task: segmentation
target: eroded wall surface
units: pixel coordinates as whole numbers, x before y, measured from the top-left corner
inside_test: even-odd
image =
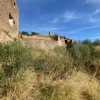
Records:
[[[37,36],[26,36],[22,35],[22,40],[26,41],[26,42],[30,43],[31,46],[36,48],[40,47],[38,48],[47,49],[54,49],[56,47],[62,47],[60,46],[67,48],[67,49],[71,47],[72,47],[72,45],[74,41],[72,39],[66,38],[67,39],[62,38],[59,36],[58,35],[58,40],[54,40],[44,37],[46,38],[42,37],[41,38]]]
[[[24,41],[28,42],[31,46],[35,48],[48,49],[53,49],[58,46],[59,46],[58,41],[50,40],[28,40],[30,39],[26,40],[26,38]]]
[[[0,34],[3,33],[9,34],[10,35],[14,38],[17,38],[19,34],[19,12],[18,7],[16,1],[17,0],[0,0]]]

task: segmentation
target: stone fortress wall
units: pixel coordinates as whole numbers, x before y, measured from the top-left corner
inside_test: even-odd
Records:
[[[11,37],[16,38],[18,37],[19,31],[19,12],[18,7],[16,1],[17,0],[0,0],[0,36],[1,34],[5,34],[5,33],[10,35]]]
[[[38,46],[38,48],[47,49],[54,49],[56,47],[63,46],[61,47],[66,47],[67,49],[71,47],[74,41],[74,40],[68,38],[64,38],[60,36],[59,35],[57,40],[52,40],[52,39],[48,37],[48,38],[44,36],[43,37],[41,36],[28,36],[22,35],[22,40],[26,42],[30,43],[30,45],[37,48]]]
[[[17,5],[16,0],[0,0],[0,42],[8,41],[12,41],[14,39],[12,38],[16,38],[20,37],[19,34],[19,10]],[[58,46],[61,46],[69,48],[71,45],[73,41],[71,39],[65,38],[67,39],[60,37],[62,36],[58,36],[58,40],[52,40],[52,39],[45,36],[39,36],[41,37],[33,36],[23,36],[23,39],[22,40],[29,42],[34,47],[39,47],[43,49],[53,49]],[[52,35],[51,31],[50,33],[49,31],[49,35]]]

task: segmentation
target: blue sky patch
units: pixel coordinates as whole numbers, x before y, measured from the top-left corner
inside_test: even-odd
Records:
[[[26,31],[30,33],[34,31],[35,32],[37,32],[41,34],[48,34],[49,30],[50,31],[54,34],[58,34],[61,35],[77,40],[91,39],[92,40],[99,38],[100,38],[100,0],[17,0],[18,6],[19,6],[20,16],[20,31]]]

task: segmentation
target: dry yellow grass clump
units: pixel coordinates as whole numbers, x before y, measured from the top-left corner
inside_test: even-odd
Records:
[[[65,79],[63,79],[53,80],[52,76],[45,76],[42,74],[40,75],[29,69],[26,70],[22,70],[18,73],[16,77],[14,77],[10,78],[8,82],[7,81],[7,86],[9,86],[6,92],[7,92],[7,95],[2,98],[1,100],[100,100],[100,85],[98,81],[94,78],[90,76],[85,73],[81,72],[74,73],[70,76],[66,76],[68,77]]]

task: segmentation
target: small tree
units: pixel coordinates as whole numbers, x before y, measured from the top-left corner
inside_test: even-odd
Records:
[[[55,34],[53,37],[54,40],[58,40],[58,34]]]
[[[87,39],[83,41],[82,40],[82,44],[86,44],[91,45],[92,43],[92,41],[88,39]]]
[[[32,32],[31,35],[31,36],[35,35],[39,35],[40,34],[36,32]]]
[[[31,35],[27,33],[29,32],[24,31],[23,30],[21,34],[24,35],[29,36]]]
[[[98,45],[100,45],[100,39],[97,39],[92,43],[97,46]]]

